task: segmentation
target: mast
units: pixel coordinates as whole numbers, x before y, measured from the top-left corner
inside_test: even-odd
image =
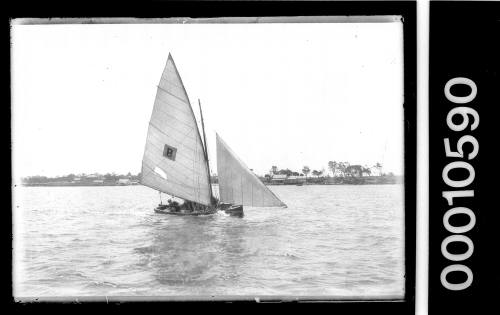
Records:
[[[208,171],[208,178],[209,188],[211,199],[211,203],[213,199],[212,185],[211,182],[211,175],[209,163],[208,154],[208,147],[207,143],[205,130],[204,126],[204,122],[201,105],[200,99],[198,99],[200,114],[202,127],[204,144],[204,148],[205,160],[207,165]]]

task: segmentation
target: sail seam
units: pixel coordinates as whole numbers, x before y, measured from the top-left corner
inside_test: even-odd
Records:
[[[154,124],[150,123],[155,129],[165,137],[168,139],[156,139],[162,141],[163,141],[167,140],[173,142],[172,144],[176,145],[177,147],[181,147],[186,150],[188,150],[194,153],[196,151],[185,144],[181,142],[178,141],[180,140],[174,140],[176,139],[172,137],[174,136],[169,135],[161,130],[156,126]],[[149,133],[149,135],[156,138],[157,136],[151,133]],[[180,133],[178,134],[185,135],[177,130],[172,130],[174,131]],[[183,155],[182,153],[179,154]]]
[[[187,104],[188,105],[190,105],[189,101],[184,100],[177,96],[171,93],[162,87],[158,85],[157,87],[161,90],[177,99]]]
[[[179,156],[187,160],[189,161],[187,162],[191,162],[191,160],[193,160],[186,155],[181,152],[177,152],[177,156]],[[162,156],[163,147],[158,147],[158,146],[154,144],[151,144],[151,147],[154,147],[159,153],[160,151],[159,155]],[[181,165],[183,164],[181,163],[180,163]],[[183,146],[178,146],[181,147]],[[151,152],[153,153],[152,150]],[[178,161],[177,159],[176,161]]]
[[[155,124],[151,123],[150,123],[155,129],[165,137],[168,139],[163,139],[161,138],[156,140],[165,141],[167,140],[178,147],[182,147],[187,150],[191,151],[194,155],[196,153],[195,149],[191,148],[186,144],[186,140],[196,140],[192,138],[188,138],[189,134],[185,134],[175,129],[171,129],[172,132],[176,132],[180,134],[184,138],[181,140],[176,140],[173,135],[170,135],[163,131],[158,128]],[[157,136],[155,135],[150,133],[151,136],[156,138]]]
[[[186,115],[186,116],[190,116],[188,112],[183,108],[177,106],[172,104],[175,104],[171,101],[173,100],[167,100],[165,95],[160,93],[160,97],[156,99],[160,102],[164,104],[168,104],[172,105],[171,107],[177,111],[178,111]],[[160,89],[161,92],[165,92],[164,91]],[[169,95],[171,95],[170,93]]]
[[[157,102],[158,109],[162,110],[163,113],[169,113],[164,111],[163,112],[163,107],[169,106],[171,107],[170,108],[178,112],[180,112],[188,118],[191,119],[191,116],[188,111],[184,110],[185,109],[178,108],[175,106],[170,106],[173,103],[170,101],[159,98],[158,97]]]
[[[162,110],[161,108],[157,108],[157,111],[176,120],[191,129],[194,128],[191,124],[190,126],[189,124],[182,121],[178,118],[172,115],[172,114]]]
[[[185,155],[181,154],[177,154],[180,156],[184,158],[189,163],[193,161],[194,160],[190,158]],[[180,160],[176,160],[177,163],[182,166],[188,170],[190,170],[190,167],[186,166],[185,164],[180,162]],[[154,147],[158,152],[162,152],[162,148],[160,148],[157,146],[153,144],[151,144],[151,147]],[[155,154],[155,152],[150,149],[147,148],[145,151],[147,151],[151,153],[151,156],[157,155],[159,154]],[[160,160],[156,160],[159,162],[155,164],[162,163],[164,163]],[[149,160],[154,161],[156,161],[152,158],[148,158]],[[199,166],[200,166],[200,164],[196,164]]]
[[[177,84],[172,81],[165,78],[167,76],[162,75],[162,77],[160,79],[160,83],[161,85],[162,81],[166,82],[180,89],[182,89],[182,86]],[[171,71],[170,69],[167,69],[168,72],[170,72],[170,74],[176,74],[176,72],[175,70]]]

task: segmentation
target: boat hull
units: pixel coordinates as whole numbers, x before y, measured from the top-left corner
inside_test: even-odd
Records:
[[[161,205],[155,208],[154,211],[157,213],[173,215],[184,216],[194,216],[211,215],[217,213],[218,211],[222,211],[229,215],[234,216],[242,217],[244,213],[243,212],[243,205],[220,204],[219,207],[207,210],[201,211],[196,210],[192,211],[180,210],[172,207]]]
[[[157,213],[174,215],[185,216],[194,216],[209,215],[217,213],[217,209],[213,209],[204,211],[195,211],[177,210],[173,208],[169,207],[163,208],[165,207],[157,207],[153,210]]]

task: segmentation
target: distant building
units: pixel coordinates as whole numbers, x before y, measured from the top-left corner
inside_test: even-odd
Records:
[[[92,183],[104,183],[104,180],[102,179],[96,179],[92,181],[94,182]]]
[[[361,174],[361,176],[365,177],[366,176],[371,176],[371,173],[369,169],[364,169]]]
[[[305,177],[303,176],[288,176],[285,181],[286,183],[293,184],[304,183],[305,181]]]
[[[271,182],[276,183],[284,183],[287,178],[287,175],[274,174],[273,176],[272,174]]]
[[[121,178],[119,179],[118,179],[116,183],[120,185],[127,185],[131,184],[131,183],[130,179],[126,178]]]
[[[382,174],[380,169],[375,167],[371,167],[370,169],[371,173],[371,176],[381,176]]]

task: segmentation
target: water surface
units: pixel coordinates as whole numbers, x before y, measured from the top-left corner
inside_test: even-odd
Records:
[[[357,297],[361,296],[404,297],[404,228],[403,185],[313,185],[309,186],[269,186],[289,208],[245,208],[245,215],[242,219],[221,214],[197,217],[156,214],[153,209],[159,201],[158,193],[150,188],[139,186],[85,187],[16,187],[14,226],[15,237],[14,284],[14,296],[161,296],[184,295],[281,295]]]

